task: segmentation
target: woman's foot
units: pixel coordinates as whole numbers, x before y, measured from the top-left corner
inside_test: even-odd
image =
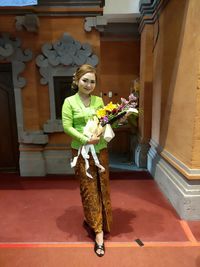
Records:
[[[103,237],[103,231],[101,232],[96,234],[95,243],[94,250],[97,255],[97,256],[101,257],[104,256],[105,252],[105,249]]]

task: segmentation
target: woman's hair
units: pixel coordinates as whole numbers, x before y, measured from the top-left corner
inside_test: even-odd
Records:
[[[86,64],[84,64],[77,68],[77,69],[73,76],[73,80],[71,86],[71,88],[75,91],[79,90],[78,89],[78,88],[77,84],[81,77],[87,73],[94,73],[95,75],[96,81],[97,79],[97,73],[95,67],[91,66],[93,65]]]

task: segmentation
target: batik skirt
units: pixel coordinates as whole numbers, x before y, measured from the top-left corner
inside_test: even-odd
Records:
[[[108,153],[107,149],[103,149],[97,154],[100,164],[105,168],[105,172],[100,173],[98,168],[95,163],[91,154],[89,160],[89,172],[93,178],[89,178],[86,174],[85,165],[85,161],[81,155],[79,157],[75,169],[75,173],[80,182],[80,191],[82,202],[84,214],[86,222],[95,233],[101,232],[102,230],[109,233],[111,228],[112,220],[112,214],[110,194],[109,171],[109,164]],[[72,149],[73,156],[77,156],[77,150]]]

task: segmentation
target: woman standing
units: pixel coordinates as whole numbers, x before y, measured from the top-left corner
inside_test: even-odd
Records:
[[[99,172],[92,155],[90,155],[89,162],[89,167],[90,173],[93,178],[90,178],[86,175],[85,160],[80,153],[75,169],[75,173],[78,177],[80,182],[80,191],[86,224],[95,232],[95,244],[94,249],[96,254],[101,257],[105,254],[104,237],[104,232],[110,232],[110,229],[112,221],[112,216],[110,196],[109,175],[109,167],[107,145],[106,141],[101,137],[94,135],[90,138],[89,138],[83,134],[83,130],[89,118],[94,115],[98,109],[103,107],[104,105],[102,98],[96,96],[91,94],[94,90],[96,85],[97,79],[96,69],[93,66],[86,64],[79,67],[74,75],[74,79],[72,84],[73,88],[76,87],[78,91],[75,95],[66,98],[62,108],[62,120],[65,133],[66,133],[72,137],[72,141],[71,145],[72,149],[72,155],[77,156],[79,148],[87,144],[94,145],[95,150],[100,163],[105,168],[105,172]]]

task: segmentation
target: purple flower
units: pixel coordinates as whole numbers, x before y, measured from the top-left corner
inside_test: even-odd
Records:
[[[108,117],[106,115],[104,118],[103,116],[103,121],[106,122],[108,122]]]
[[[136,95],[135,97],[133,93],[129,95],[129,101],[136,101],[137,99]]]
[[[121,98],[121,103],[122,105],[126,105],[128,102],[125,98]]]

